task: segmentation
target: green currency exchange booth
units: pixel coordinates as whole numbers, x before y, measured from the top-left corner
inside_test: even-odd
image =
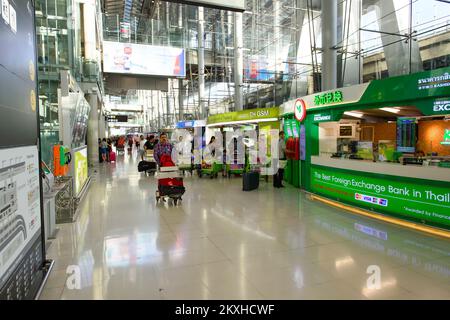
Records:
[[[425,72],[373,81],[369,83],[318,93],[301,98],[301,104],[290,101],[284,105],[282,114],[286,117],[287,111],[304,106],[307,117],[301,122],[305,127],[306,141],[304,161],[300,161],[301,173],[301,187],[315,196],[337,204],[341,203],[356,210],[363,209],[376,217],[387,220],[394,218],[401,223],[405,220],[410,226],[431,227],[450,230],[450,67]]]

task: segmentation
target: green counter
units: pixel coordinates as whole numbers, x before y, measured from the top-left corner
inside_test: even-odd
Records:
[[[450,183],[442,181],[425,180],[355,171],[311,165],[311,191],[317,194],[358,207],[383,214],[389,215],[408,220],[446,229],[450,229]]]

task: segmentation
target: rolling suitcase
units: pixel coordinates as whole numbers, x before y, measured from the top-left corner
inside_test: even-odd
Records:
[[[183,180],[179,178],[168,178],[164,179],[159,179],[158,182],[158,191],[159,189],[161,195],[165,195],[169,196],[174,195],[180,195],[180,196],[184,194],[185,190],[183,183]]]
[[[110,151],[110,154],[109,158],[110,162],[116,162],[116,153],[112,151],[111,153]]]
[[[147,161],[143,160],[145,161],[140,161],[138,164],[138,172],[143,172],[151,170],[156,170],[156,164],[155,162],[151,162]]]
[[[259,186],[259,172],[254,171],[250,171],[250,172],[243,173],[243,191],[249,191],[257,189]]]

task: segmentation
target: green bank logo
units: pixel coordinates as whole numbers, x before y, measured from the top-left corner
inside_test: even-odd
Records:
[[[450,129],[446,129],[444,133],[443,142],[442,140],[441,144],[446,145],[450,145]]]
[[[295,103],[294,110],[294,114],[297,121],[301,122],[305,119],[306,115],[306,106],[305,102],[301,99],[297,99]]]
[[[320,106],[335,103],[341,103],[343,100],[343,96],[342,91],[333,91],[335,92],[330,92],[317,95],[314,98],[314,105],[316,106]]]

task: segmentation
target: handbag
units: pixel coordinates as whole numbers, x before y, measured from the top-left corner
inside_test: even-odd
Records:
[[[286,167],[287,161],[288,160],[279,160],[279,168],[284,169]]]

